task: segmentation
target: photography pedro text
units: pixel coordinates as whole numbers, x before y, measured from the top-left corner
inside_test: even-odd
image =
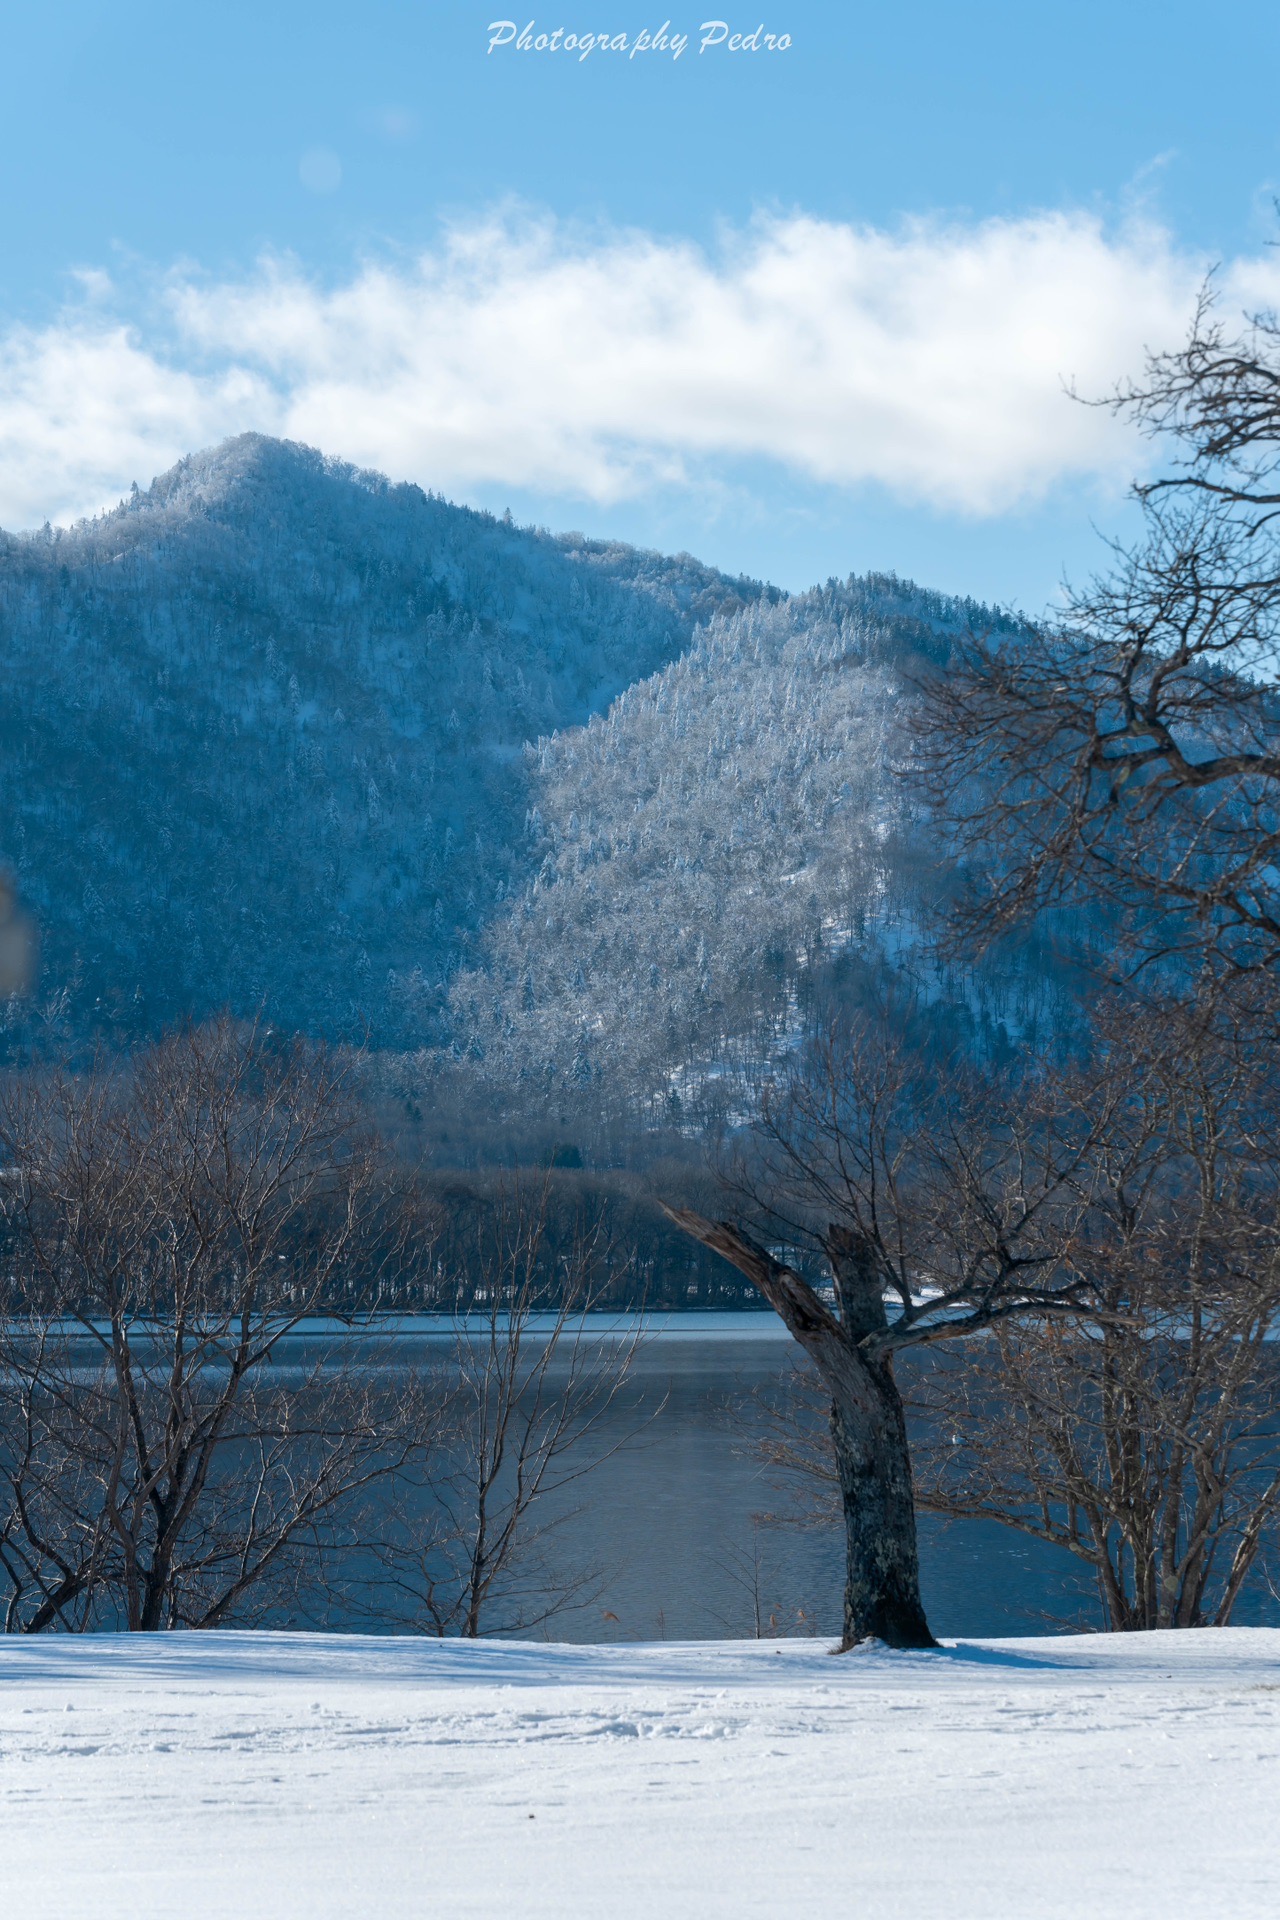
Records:
[[[654,31],[641,30],[633,35],[625,32],[573,33],[559,27],[552,31],[540,31],[533,19],[522,28],[513,20],[500,20],[488,24],[488,53],[507,46],[516,50],[571,54],[584,61],[593,52],[623,53],[630,59],[642,54],[659,54],[678,60],[690,44],[691,34],[672,31],[670,20]],[[699,28],[698,54],[719,48],[731,53],[784,52],[791,47],[791,35],[766,32],[763,23],[750,33],[731,31],[728,21],[707,20]]]

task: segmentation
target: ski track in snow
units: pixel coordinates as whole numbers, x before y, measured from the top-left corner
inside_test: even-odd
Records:
[[[255,1633],[30,1639],[0,1643],[0,1811],[6,1913],[24,1920],[162,1920],[495,1916],[725,1916],[858,1916],[860,1920],[1005,1920],[1276,1916],[1280,1900],[1280,1630],[955,1643],[938,1654],[904,1655],[869,1648],[834,1660],[820,1641],[590,1647]]]

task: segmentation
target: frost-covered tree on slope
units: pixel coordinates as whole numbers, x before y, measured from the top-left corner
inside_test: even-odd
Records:
[[[659,1099],[768,1054],[796,1034],[798,1005],[824,962],[911,922],[914,852],[902,835],[904,789],[889,773],[889,736],[895,710],[909,694],[901,670],[958,625],[996,617],[875,578],[828,586],[772,606],[759,603],[712,621],[681,659],[617,699],[606,715],[538,744],[529,829],[541,861],[536,878],[488,934],[485,968],[462,976],[453,993],[459,1032],[500,1073],[555,1087],[596,1081]]]

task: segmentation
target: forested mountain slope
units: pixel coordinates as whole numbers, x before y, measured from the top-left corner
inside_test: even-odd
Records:
[[[607,1090],[610,1102],[682,1116],[716,1084],[786,1047],[831,981],[909,945],[948,865],[889,766],[894,725],[921,661],[944,663],[950,634],[1004,617],[875,575],[789,596],[678,558],[516,527],[287,444],[248,435],[186,461],[113,512],[71,529],[0,538],[0,635],[6,695],[0,714],[0,845],[42,927],[42,1005],[66,989],[65,1032],[129,1041],[186,1015],[263,1009],[282,1025],[469,1061],[510,1095]]]
[[[538,743],[529,816],[531,880],[489,928],[482,965],[460,975],[453,992],[456,1036],[505,1078],[552,1091],[593,1087],[672,1112],[703,1105],[708,1088],[785,1050],[835,972],[850,976],[911,943],[947,875],[950,856],[889,765],[894,722],[924,661],[945,664],[949,635],[970,626],[1013,631],[1016,623],[993,611],[875,576],[717,615],[680,659],[618,697],[606,714]],[[1032,969],[1000,984],[998,970],[937,989],[962,994],[978,1016],[1031,1015],[1042,988]]]
[[[247,435],[185,461],[110,514],[69,529],[0,538],[0,652],[6,694],[0,714],[0,844],[42,926],[44,993],[69,985],[68,1024],[127,1038],[224,1004],[317,1032],[349,1033],[367,1022],[375,1042],[415,1045],[436,1036],[441,989],[474,931],[524,874],[529,741],[590,718],[626,686],[678,657],[700,622],[761,598],[764,589],[693,562],[513,526],[284,443]]]

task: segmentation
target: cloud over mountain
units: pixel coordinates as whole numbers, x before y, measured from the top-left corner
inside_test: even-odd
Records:
[[[1091,214],[1047,213],[975,224],[915,221],[892,233],[798,215],[763,218],[710,249],[641,232],[579,232],[517,214],[453,228],[432,252],[365,262],[344,284],[322,285],[289,261],[266,259],[247,278],[219,281],[184,268],[132,302],[97,272],[80,275],[85,297],[44,326],[12,328],[0,341],[0,524],[19,525],[91,511],[192,445],[249,428],[320,444],[392,475],[457,490],[497,483],[606,502],[660,487],[712,485],[740,462],[768,461],[820,483],[881,485],[899,497],[984,516],[1033,500],[1064,479],[1124,479],[1139,457],[1131,437],[1105,412],[1073,404],[1066,383],[1095,394],[1140,365],[1143,349],[1180,336],[1203,264],[1148,225],[1109,231]],[[1280,291],[1275,264],[1242,260],[1223,272],[1225,301],[1264,304]]]

